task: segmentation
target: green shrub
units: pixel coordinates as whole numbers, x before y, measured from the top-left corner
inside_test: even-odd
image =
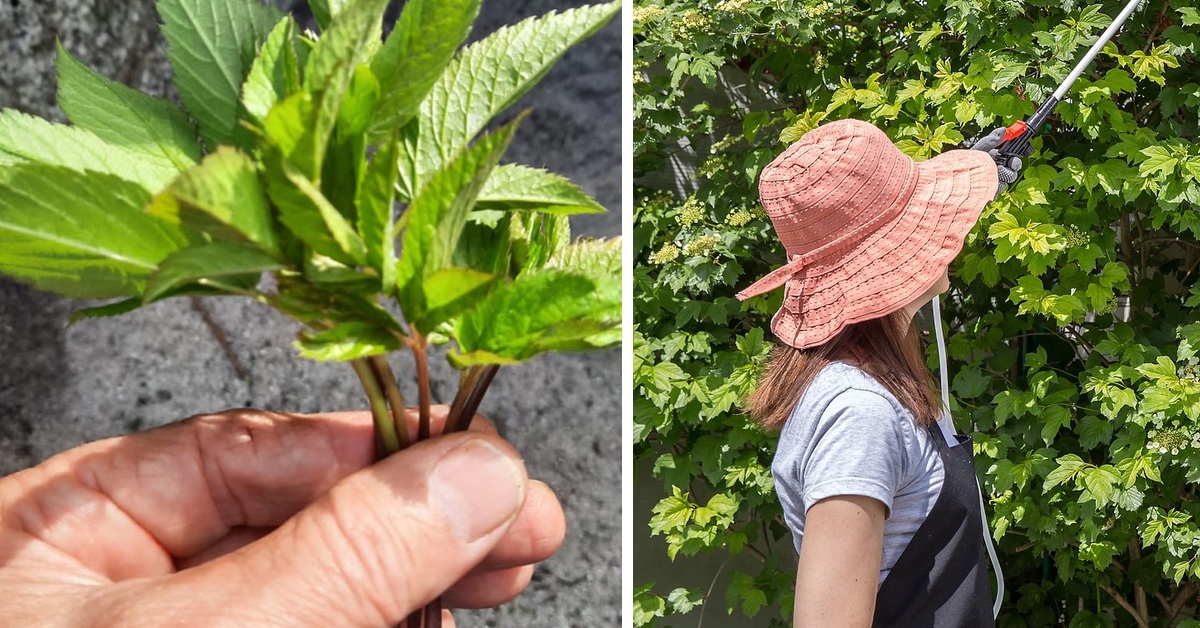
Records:
[[[976,459],[1009,590],[1000,626],[1168,626],[1191,617],[1200,585],[1200,506],[1195,498],[1200,469],[1200,147],[1195,145],[1200,97],[1198,62],[1200,11],[1187,0],[1170,0],[1142,6],[1060,103],[1017,184],[987,208],[952,269],[953,287],[945,303],[955,417],[960,430],[974,432]],[[635,457],[650,460],[665,493],[653,513],[635,513],[635,520],[665,537],[677,565],[699,552],[751,552],[764,558],[759,573],[734,574],[728,592],[636,590],[635,624],[643,626],[725,598],[728,611],[790,618],[793,562],[769,472],[775,437],[753,428],[738,403],[753,388],[772,340],[764,334],[780,291],[739,304],[732,294],[783,262],[783,254],[755,198],[756,173],[789,143],[823,121],[855,116],[881,126],[910,156],[922,160],[1033,113],[1124,4],[1005,0],[864,1],[662,0],[635,2],[635,337]],[[673,186],[664,175],[689,159],[698,164],[692,179]]]

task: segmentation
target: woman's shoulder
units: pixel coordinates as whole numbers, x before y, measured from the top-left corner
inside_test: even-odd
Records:
[[[875,409],[885,406],[889,407],[900,417],[909,413],[890,391],[865,370],[851,363],[843,361],[836,361],[828,364],[814,377],[798,403],[798,407],[808,406],[810,410],[821,410],[832,404],[865,404]]]
[[[781,433],[782,440],[802,443],[817,439],[840,423],[843,428],[855,424],[865,428],[892,432],[903,441],[910,441],[914,425],[911,414],[888,390],[867,372],[852,364],[839,361],[828,364],[813,378],[793,409]]]
[[[823,368],[812,380],[789,417],[781,432],[775,465],[783,469],[793,468],[798,464],[805,468],[818,450],[845,462],[867,454],[866,458],[895,460],[897,469],[904,470],[921,441],[911,414],[885,387],[863,369],[846,362],[832,362]]]

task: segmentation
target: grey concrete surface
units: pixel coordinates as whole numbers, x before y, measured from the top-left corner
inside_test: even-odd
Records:
[[[80,305],[0,277],[0,475],[16,471],[80,443],[164,424],[190,415],[241,406],[298,412],[311,412],[364,407],[364,399],[348,366],[301,361],[290,346],[298,328],[277,313],[245,300],[207,299],[203,302],[250,373],[249,381],[241,380],[202,318],[187,300],[168,301],[122,317],[65,326],[70,312]],[[530,473],[554,487],[568,514],[568,535],[561,552],[538,568],[530,588],[519,600],[495,610],[456,613],[460,626],[615,626],[620,620],[620,451],[620,353],[611,349],[601,353],[542,357],[524,365],[502,369],[482,408],[524,454]],[[53,61],[56,36],[80,59],[109,76],[155,95],[173,96],[152,0],[0,0],[0,105],[62,121],[54,103]],[[612,236],[620,231],[620,28],[617,21],[571,52],[517,108],[532,108],[509,153],[508,160],[547,167],[574,180],[612,211],[573,222],[578,234]],[[531,15],[584,3],[577,0],[486,0],[473,38]],[[438,355],[433,360],[435,398],[449,400],[457,377]],[[408,354],[391,358],[402,381],[412,368]],[[307,20],[304,0],[277,0]]]

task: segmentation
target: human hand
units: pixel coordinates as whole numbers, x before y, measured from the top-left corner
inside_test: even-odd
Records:
[[[997,149],[1003,142],[1007,130],[1003,127],[998,127],[986,136],[980,139],[972,146],[970,150],[980,150],[988,153],[996,163],[999,183],[995,198],[999,197],[1000,193],[1004,191],[1008,185],[1016,181],[1019,171],[1023,165],[1020,156],[1003,156]]]
[[[533,564],[550,556],[561,544],[565,526],[561,506],[547,485],[528,479],[518,453],[478,416],[469,431],[424,441],[373,465],[374,447],[370,413],[352,412],[307,416],[237,409],[82,446],[0,480],[0,617],[11,626],[392,626],[442,593],[447,607],[474,608],[494,606],[516,597],[529,583]],[[448,410],[440,406],[433,411],[434,429],[439,432]],[[453,619],[444,611],[443,626],[453,626]]]

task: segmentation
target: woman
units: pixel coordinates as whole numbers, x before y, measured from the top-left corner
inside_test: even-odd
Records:
[[[788,255],[789,262],[737,295],[742,300],[783,286],[784,300],[770,327],[784,345],[774,349],[766,375],[748,401],[750,413],[765,428],[782,430],[772,475],[800,557],[796,585],[796,626],[994,626],[990,588],[983,559],[983,524],[969,436],[956,435],[939,405],[931,372],[925,367],[913,318],[917,310],[949,287],[947,269],[983,209],[1014,176],[1020,161],[1003,159],[994,149],[1003,137],[999,128],[970,150],[953,150],[918,164],[898,150],[881,130],[865,122],[844,119],[811,130],[761,172],[760,199]]]

